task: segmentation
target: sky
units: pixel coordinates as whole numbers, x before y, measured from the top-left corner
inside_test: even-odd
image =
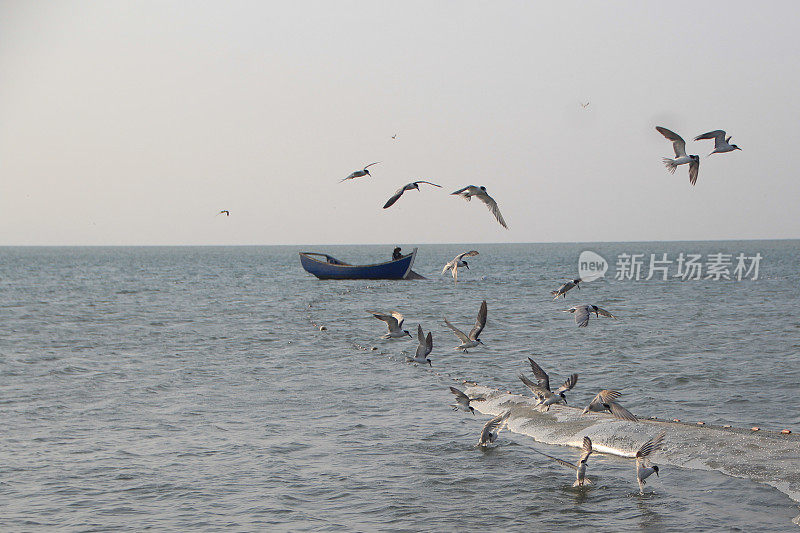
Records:
[[[227,245],[479,242],[566,242],[800,238],[800,190],[797,125],[800,120],[800,2],[472,2],[468,1],[128,2],[63,2],[0,1],[0,245]],[[673,155],[670,143],[654,130],[659,124],[685,137],[689,153],[702,155],[697,186],[690,186],[685,164],[670,176],[660,159]],[[479,201],[466,202],[448,193],[470,184],[485,186],[498,203],[510,229],[503,229]],[[690,140],[713,129],[724,129],[743,150],[710,156],[714,142]],[[406,193],[391,209],[381,207],[397,188],[418,178],[444,185]],[[349,173],[375,161],[372,176],[340,183]]]

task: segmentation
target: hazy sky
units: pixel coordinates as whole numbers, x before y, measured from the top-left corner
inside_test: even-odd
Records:
[[[0,2],[0,245],[385,243],[800,238],[800,138],[800,2],[399,2],[395,1],[245,2],[18,2]],[[668,175],[660,158],[673,155],[670,144],[653,129],[660,124],[689,139],[689,152],[703,155],[697,187],[689,186],[686,165]],[[467,203],[447,193],[468,184],[485,185],[498,203],[511,230],[501,228],[479,201]],[[724,128],[744,150],[708,157],[713,141],[690,142],[694,135]],[[399,186],[422,177],[446,188],[411,191],[388,211],[381,206]],[[373,177],[338,183],[352,171],[374,161]],[[232,216],[214,216],[225,208]]]

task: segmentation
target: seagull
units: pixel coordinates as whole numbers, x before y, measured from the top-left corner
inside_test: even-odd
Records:
[[[397,190],[391,198],[387,201],[383,207],[383,209],[386,209],[394,204],[403,194],[406,191],[415,189],[419,191],[419,184],[422,183],[429,184],[441,188],[441,186],[428,181],[420,180],[405,185],[401,188]]]
[[[420,324],[418,324],[418,331],[417,333],[419,342],[419,346],[417,348],[415,358],[406,357],[407,361],[419,363],[424,365],[426,363],[432,367],[431,360],[427,357],[432,351],[433,346],[432,333],[428,332],[427,338],[424,334]]]
[[[545,411],[549,410],[550,405],[561,402],[567,403],[564,393],[574,387],[578,379],[578,373],[571,374],[565,381],[563,385],[554,392],[550,390],[549,376],[530,356],[528,360],[531,366],[532,372],[537,379],[538,383],[534,383],[523,374],[519,374],[519,377],[528,388],[532,391],[539,401],[538,406],[543,407]]]
[[[453,195],[459,195],[468,201],[470,201],[472,196],[475,196],[484,203],[503,227],[509,229],[501,214],[496,201],[492,197],[488,195],[484,186],[477,187],[472,185],[469,185],[450,194]]]
[[[449,388],[451,392],[455,395],[456,399],[456,404],[452,405],[454,411],[461,410],[471,412],[474,416],[474,408],[470,404],[470,402],[477,401],[485,401],[485,397],[481,396],[471,398],[457,388],[450,386]]]
[[[649,457],[653,452],[658,451],[661,447],[666,433],[663,432],[652,438],[642,445],[636,453],[636,460],[637,480],[640,490],[640,494],[644,494],[643,489],[646,483],[645,479],[654,473],[658,476],[659,468],[657,465],[650,465]]]
[[[586,109],[589,105],[590,103],[588,100],[585,104],[581,102],[581,104],[582,108]]]
[[[582,280],[579,278],[568,281],[560,286],[557,290],[550,292],[554,296],[553,300],[557,300],[559,296],[565,297],[566,293],[573,288],[577,288],[580,289],[579,284]]]
[[[579,460],[577,465],[557,458],[544,453],[534,448],[534,451],[563,465],[576,470],[576,480],[573,484],[573,487],[577,487],[587,485],[591,485],[591,481],[585,477],[585,475],[588,459],[593,451],[591,439],[587,436],[584,436],[583,441],[583,449],[584,451]]]
[[[341,182],[352,179],[362,177],[367,175],[372,176],[368,170],[369,167],[381,162],[374,162],[365,166],[362,170],[358,170],[353,172],[345,178],[339,181]]]
[[[630,421],[637,421],[637,417],[614,401],[622,394],[614,390],[603,390],[595,396],[587,407],[582,411],[582,415],[590,412],[603,412],[607,411],[617,418]]]
[[[458,267],[464,267],[469,269],[467,261],[462,259],[465,257],[470,257],[479,255],[479,252],[475,250],[473,250],[466,252],[462,253],[457,256],[451,261],[446,264],[443,269],[441,273],[442,274],[446,273],[450,269],[455,283],[457,283],[458,275]]]
[[[500,431],[504,428],[512,411],[508,410],[493,418],[486,422],[481,432],[480,439],[477,446],[482,447],[486,447],[487,445],[495,442]]]
[[[217,216],[221,214],[225,214],[226,216],[230,216],[230,212],[227,210],[221,210],[218,214],[217,212]]]
[[[374,317],[387,323],[388,332],[382,336],[383,339],[400,338],[407,336],[411,337],[411,334],[407,330],[403,330],[402,327],[404,320],[403,315],[398,312],[393,312],[389,315],[378,313],[373,313]]]
[[[673,143],[673,148],[675,152],[675,159],[663,158],[663,161],[670,173],[674,173],[678,165],[689,163],[689,179],[691,184],[695,186],[698,176],[700,159],[698,155],[687,155],[685,148],[685,140],[675,133],[663,127],[656,126],[656,130]]]
[[[398,139],[397,138],[397,134],[395,134],[390,137],[394,140]]]
[[[575,313],[575,321],[578,327],[585,327],[588,325],[590,314],[595,313],[598,318],[601,316],[617,319],[618,318],[606,310],[595,305],[590,305],[586,304],[584,305],[574,306],[564,312]]]
[[[468,335],[463,332],[454,326],[444,317],[444,320],[447,325],[461,341],[460,345],[454,348],[456,350],[462,350],[465,354],[469,348],[477,347],[479,344],[483,344],[479,337],[486,324],[487,314],[487,304],[485,300],[481,304],[475,325],[469,333]]]
[[[732,136],[726,136],[726,132],[723,130],[714,130],[698,136],[694,140],[714,139],[715,143],[714,150],[709,155],[709,156],[715,153],[723,153],[741,149],[736,144],[728,144]]]

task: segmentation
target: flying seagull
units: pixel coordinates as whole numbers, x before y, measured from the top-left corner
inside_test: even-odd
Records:
[[[665,433],[663,432],[652,438],[642,445],[636,453],[636,470],[637,480],[640,490],[640,494],[643,494],[643,488],[646,483],[645,479],[654,473],[658,476],[659,468],[657,465],[650,465],[649,456],[654,452],[659,450],[662,446]]]
[[[374,162],[367,165],[362,169],[353,172],[345,178],[339,181],[341,182],[352,179],[362,177],[367,175],[371,176],[371,175],[368,169],[370,167],[381,162]]]
[[[590,103],[588,100],[585,104],[581,102],[581,104],[582,108],[586,109],[589,105]]]
[[[530,356],[528,359],[533,373],[539,383],[534,383],[523,374],[519,374],[519,377],[528,388],[532,391],[539,401],[537,405],[543,408],[544,411],[549,410],[550,405],[561,402],[567,403],[564,393],[572,389],[578,381],[578,373],[572,373],[556,391],[551,391],[550,386],[549,376]]]
[[[427,357],[432,351],[433,346],[432,333],[428,331],[427,338],[424,334],[420,324],[418,324],[418,332],[417,332],[419,343],[417,348],[415,358],[406,357],[407,361],[423,364],[429,364],[432,368],[431,360]]]
[[[391,138],[394,140],[398,139],[397,138],[397,134],[393,134]]]
[[[565,298],[566,293],[573,288],[577,288],[580,289],[579,284],[582,280],[579,278],[577,279],[570,280],[563,284],[555,291],[551,291],[551,295],[554,296],[553,300],[557,300],[560,296]]]
[[[587,485],[591,485],[591,481],[585,477],[585,475],[588,459],[593,451],[591,439],[587,436],[584,436],[583,443],[583,452],[577,464],[574,464],[557,458],[544,453],[534,448],[532,449],[540,454],[553,460],[563,465],[576,470],[576,480],[573,485],[573,487],[577,487]]]
[[[221,210],[218,214],[217,212],[217,216],[221,214],[225,214],[226,216],[230,216],[230,212],[227,210]]]
[[[614,390],[603,390],[594,397],[590,403],[581,413],[584,414],[591,412],[608,412],[617,418],[630,421],[637,421],[637,418],[629,411],[614,401],[622,394]]]
[[[472,196],[476,197],[484,203],[503,227],[509,229],[501,214],[496,201],[490,196],[488,194],[484,186],[477,187],[472,185],[469,185],[450,194],[453,195],[458,195],[464,198],[465,200],[470,201]]]
[[[588,325],[590,314],[595,313],[598,318],[601,316],[617,319],[618,318],[606,310],[595,305],[585,305],[574,306],[564,312],[574,313],[575,317],[575,321],[578,327],[585,327]]]
[[[386,322],[388,328],[388,332],[382,336],[383,339],[400,338],[407,336],[411,337],[411,334],[407,330],[403,330],[402,327],[404,320],[403,315],[398,312],[393,312],[389,315],[378,313],[373,313],[373,316],[378,319]]]
[[[486,422],[481,432],[480,440],[478,442],[477,446],[484,447],[496,441],[499,433],[505,426],[512,411],[508,410],[493,418]]]
[[[387,201],[383,207],[383,209],[386,209],[393,205],[403,194],[406,190],[407,191],[415,189],[419,191],[419,184],[422,183],[429,184],[441,188],[441,186],[431,182],[422,180],[419,180],[405,185],[401,188],[397,190],[391,198]]]
[[[676,158],[672,159],[663,157],[663,161],[670,173],[674,173],[678,165],[689,163],[689,179],[691,184],[695,186],[698,176],[700,159],[698,155],[687,155],[684,139],[675,133],[663,127],[657,126],[656,130],[672,142]]]
[[[461,267],[469,268],[467,261],[462,258],[466,257],[470,257],[479,255],[479,252],[475,250],[473,250],[466,252],[462,253],[457,256],[451,261],[446,264],[442,270],[441,274],[445,274],[450,269],[455,283],[457,283],[458,275],[458,268]]]
[[[474,408],[470,404],[470,402],[477,401],[485,401],[485,397],[481,396],[471,398],[460,390],[450,385],[449,389],[455,396],[456,404],[452,405],[454,411],[461,410],[471,412],[474,416]]]
[[[732,136],[726,136],[726,132],[723,130],[714,130],[698,136],[694,140],[714,139],[715,143],[714,150],[709,155],[709,156],[715,153],[723,153],[741,149],[736,144],[728,144]]]
[[[454,348],[456,350],[460,350],[467,354],[467,349],[483,344],[479,337],[486,324],[487,314],[488,313],[486,300],[484,300],[481,305],[475,325],[469,333],[468,335],[463,332],[454,326],[445,318],[444,319],[445,323],[461,341],[460,345]]]

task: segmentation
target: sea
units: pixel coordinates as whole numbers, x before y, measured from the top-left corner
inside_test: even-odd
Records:
[[[0,531],[676,531],[797,531],[800,508],[800,241],[774,241],[402,245],[404,253],[418,247],[414,270],[428,279],[412,281],[320,281],[300,268],[299,251],[324,252],[353,265],[388,261],[395,245],[192,247],[0,247]],[[555,386],[575,372],[579,382],[566,395],[568,402],[543,413],[517,375],[530,374],[529,356],[548,372]],[[621,391],[619,403],[639,417],[638,423],[580,411],[602,388]],[[664,431],[664,447],[650,458],[660,469],[639,493],[633,455],[643,442]],[[604,259],[605,276],[585,282],[554,302],[550,292],[579,274],[582,251]],[[462,354],[444,319],[469,332],[484,299],[489,309],[481,346]],[[596,446],[586,469],[592,486],[573,489],[574,471],[537,452],[576,462],[584,435]],[[371,313],[401,312],[412,337],[384,340],[385,325]],[[511,410],[508,424],[491,447],[475,447],[485,421]],[[407,362],[416,350],[418,324],[434,338],[430,367]],[[618,318],[592,317],[587,328],[578,328],[568,307],[595,303]],[[477,249],[456,283],[440,269],[458,253]],[[450,385],[486,400],[473,402],[475,413],[454,410]]]

